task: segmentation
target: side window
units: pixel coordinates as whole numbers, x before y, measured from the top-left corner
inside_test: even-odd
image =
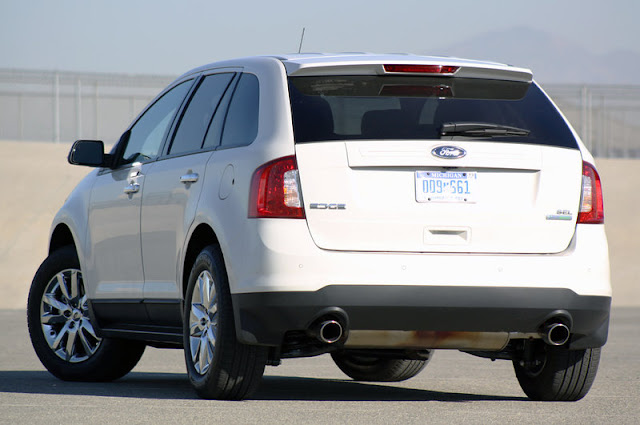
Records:
[[[201,148],[205,134],[216,111],[223,95],[234,75],[233,73],[223,73],[208,76],[203,79],[194,95],[192,97],[182,117],[170,148],[168,154],[175,154],[197,150]]]
[[[203,148],[210,148],[219,146],[222,134],[223,127],[229,106],[229,103],[237,84],[239,77],[234,77],[230,85],[223,96],[212,119],[206,134]]]
[[[228,147],[245,146],[251,144],[257,135],[258,129],[259,103],[259,85],[257,77],[252,74],[243,74],[240,79],[234,93],[227,113],[222,136],[221,147]]]
[[[152,105],[132,127],[128,142],[122,157],[122,162],[126,164],[138,161],[142,162],[157,157],[167,130],[171,123],[173,117],[180,106],[191,85],[194,80],[188,80],[176,86],[166,93]]]

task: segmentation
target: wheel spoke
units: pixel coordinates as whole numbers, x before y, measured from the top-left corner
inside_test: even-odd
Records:
[[[198,289],[199,299],[200,303],[206,305],[205,297],[208,297],[208,290],[207,283],[204,278],[202,273],[198,278]]]
[[[83,327],[78,331],[77,335],[84,349],[86,354],[90,355],[94,353],[97,349],[97,345],[91,343],[83,331]]]
[[[200,340],[200,345],[199,349],[200,353],[199,359],[200,373],[205,373],[208,368],[209,364],[209,355],[210,351],[208,345],[207,337],[205,332],[202,336]]]
[[[51,348],[55,351],[56,351],[60,348],[61,342],[64,337],[68,332],[69,328],[68,329],[69,324],[67,322],[60,330],[57,335],[55,339],[51,344]]]
[[[71,274],[71,278],[70,287],[71,291],[70,296],[71,294],[71,299],[75,299],[79,294],[78,271],[72,269]]]
[[[205,272],[205,276],[207,283],[207,297],[206,302],[202,302],[209,311],[210,311],[212,307],[216,302],[216,291],[215,286],[213,283],[211,275],[207,272]]]
[[[92,353],[92,348],[87,339],[86,335],[80,330],[77,334],[77,336],[86,353]]]
[[[84,315],[86,316],[86,314],[84,314],[88,312],[88,299],[86,294],[84,294],[78,301],[78,308],[82,309]]]
[[[190,324],[190,331],[189,336],[199,338],[202,332],[202,328],[199,322],[193,322],[191,323]]]
[[[68,320],[62,315],[46,313],[45,313],[41,316],[41,324],[52,325],[64,323]]]
[[[207,317],[207,314],[204,308],[201,304],[192,304],[190,322],[193,323],[198,322],[198,323],[203,319]]]
[[[214,304],[209,308],[208,313],[209,316],[212,321],[217,315],[217,302],[214,301]]]
[[[101,340],[96,334],[91,322],[85,318],[85,319],[82,320],[81,325],[81,329],[89,334],[90,336],[99,341]]]
[[[208,273],[204,272],[201,276],[201,277],[203,284],[203,292],[202,303],[205,308],[209,305],[210,299],[211,283],[208,276]]]
[[[216,314],[217,310],[217,294],[215,290],[215,286],[212,285],[210,299],[210,301],[207,307],[208,310],[210,315],[212,315]]]
[[[58,282],[60,290],[65,298],[69,299],[73,298],[70,295],[67,285],[67,283],[63,272],[56,274],[56,278]]]
[[[189,341],[190,348],[191,358],[194,363],[194,365],[197,361],[199,345],[200,337],[190,336]]]
[[[213,357],[215,349],[212,345],[211,347],[207,337],[207,346],[206,344],[207,350],[207,368],[209,368],[210,367],[213,360]]]
[[[212,347],[212,350],[215,349],[216,341],[216,335],[215,328],[212,324],[209,328],[207,333],[207,337],[210,347]]]
[[[77,327],[72,328],[74,329],[69,329],[67,332],[68,336],[65,348],[66,356],[66,360],[69,361],[71,360],[74,354],[75,350],[75,344],[77,333]]]
[[[70,306],[66,303],[55,298],[53,294],[48,293],[43,296],[43,302],[48,305],[57,310],[62,312],[63,311],[70,309]]]

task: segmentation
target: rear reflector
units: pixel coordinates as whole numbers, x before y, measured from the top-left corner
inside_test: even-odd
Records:
[[[254,173],[251,181],[248,218],[305,218],[299,187],[299,182],[297,166],[295,156],[288,156],[271,161],[258,168]]]
[[[580,209],[578,216],[578,223],[596,224],[600,224],[604,222],[603,200],[601,181],[599,176],[594,166],[586,162],[583,162],[582,191],[582,197]]]
[[[408,65],[388,64],[383,66],[386,73],[412,73],[435,74],[453,74],[460,68],[457,66],[435,65]]]

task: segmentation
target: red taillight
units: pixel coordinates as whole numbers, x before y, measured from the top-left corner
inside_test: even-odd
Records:
[[[392,73],[413,73],[436,74],[453,74],[460,68],[457,66],[435,65],[408,65],[392,64],[383,65],[385,72]]]
[[[248,218],[306,218],[301,200],[297,166],[295,156],[288,156],[271,161],[258,168],[254,173],[251,181]]]
[[[582,185],[582,193],[581,204],[578,216],[578,223],[600,224],[604,222],[603,199],[601,181],[599,176],[593,165],[583,162]]]

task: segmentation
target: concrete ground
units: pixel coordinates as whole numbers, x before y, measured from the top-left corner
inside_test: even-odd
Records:
[[[0,322],[4,325],[0,337],[0,424],[159,424],[163,423],[176,424],[364,424],[536,424],[638,424],[640,415],[640,363],[637,359],[640,337],[640,307],[613,308],[608,344],[603,349],[597,377],[588,395],[579,402],[535,402],[527,399],[517,383],[511,362],[503,360],[492,361],[449,350],[437,350],[431,362],[417,377],[396,383],[356,382],[348,379],[333,363],[328,355],[311,358],[284,360],[280,367],[267,367],[262,384],[253,398],[242,402],[198,399],[187,378],[183,350],[162,350],[148,347],[141,361],[130,374],[119,380],[107,383],[62,382],[46,372],[33,351],[28,338],[25,313],[17,310],[0,310]]]
[[[69,165],[65,159],[71,145],[49,143],[0,141],[0,309],[25,309],[29,285],[34,274],[47,252],[49,226],[53,217],[77,182],[89,172],[89,168]],[[599,159],[597,165],[603,181],[605,202],[605,220],[609,243],[612,283],[614,291],[613,306],[640,306],[640,198],[637,194],[637,186],[640,179],[640,160]]]

